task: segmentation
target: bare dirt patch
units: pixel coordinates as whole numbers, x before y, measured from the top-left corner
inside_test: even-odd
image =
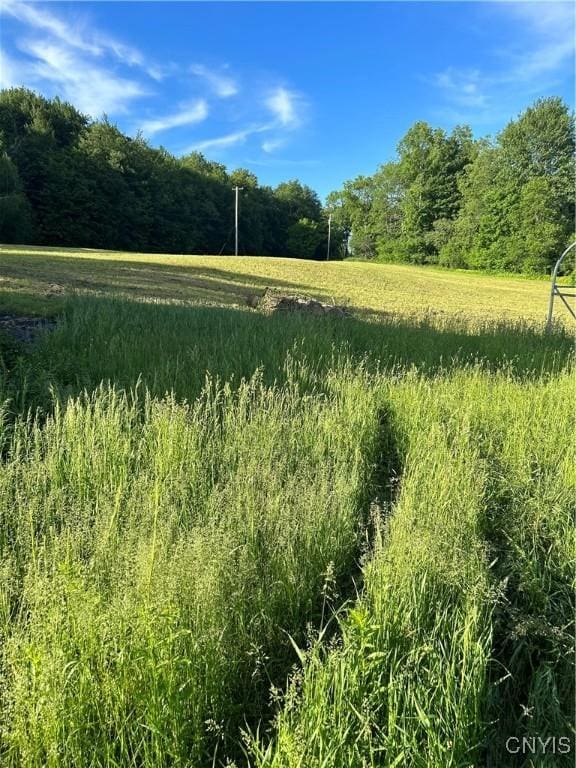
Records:
[[[262,295],[250,294],[247,299],[248,306],[269,314],[273,313],[292,312],[303,313],[314,316],[348,317],[352,315],[344,306],[325,303],[308,296],[298,295],[288,295],[267,287]]]

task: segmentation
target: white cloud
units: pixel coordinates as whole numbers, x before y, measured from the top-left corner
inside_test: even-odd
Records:
[[[238,93],[239,88],[235,80],[231,77],[220,72],[215,72],[200,64],[195,64],[190,67],[191,73],[205,80],[216,94],[218,96],[222,98],[228,98]]]
[[[263,142],[262,145],[262,150],[267,153],[272,153],[278,149],[284,146],[286,142],[285,139],[271,139]]]
[[[182,154],[186,154],[193,151],[203,151],[215,149],[218,150],[228,148],[245,142],[249,136],[269,130],[271,126],[266,124],[251,126],[245,129],[227,134],[223,136],[200,141],[187,148]]]
[[[562,36],[568,33],[574,28],[575,18],[574,8],[572,2],[560,2],[554,0],[541,2],[517,2],[509,5],[505,10],[520,20],[528,23],[542,34],[554,37]]]
[[[206,150],[215,149],[224,149],[239,144],[244,143],[247,137],[251,134],[251,130],[245,130],[241,131],[235,132],[223,136],[198,142],[190,146],[183,154],[187,154],[188,152],[197,151],[201,152]]]
[[[14,87],[19,85],[19,69],[15,62],[13,62],[6,52],[0,49],[0,88],[7,88]]]
[[[512,51],[510,55],[510,67],[508,72],[503,72],[501,79],[505,82],[527,82],[558,71],[573,59],[575,50],[574,32],[576,13],[573,4],[564,2],[525,3],[512,3],[505,9],[511,18],[525,27],[532,38],[530,45],[523,45],[520,51]]]
[[[148,65],[145,60],[144,55],[139,51],[131,46],[119,42],[111,38],[97,34],[94,39],[104,52],[111,51],[119,61],[133,67],[138,67],[142,69],[152,78],[157,80],[162,79],[161,68],[154,65]]]
[[[261,148],[265,153],[270,154],[286,144],[287,138],[279,133],[283,131],[288,133],[299,127],[302,123],[301,108],[303,104],[302,98],[294,92],[289,91],[284,87],[280,86],[265,95],[263,102],[268,111],[272,113],[273,119],[256,124],[242,130],[235,131],[215,138],[200,141],[187,148],[184,152],[199,151],[224,150],[244,143],[253,135],[269,132],[273,132],[272,136],[262,142]]]
[[[70,25],[35,4],[30,4],[16,0],[3,0],[0,4],[0,12],[10,15],[28,26],[48,33],[70,46],[99,57],[102,53],[102,48],[94,43],[84,39],[80,33]]]
[[[11,16],[30,29],[46,34],[67,48],[71,48],[93,57],[101,58],[111,53],[118,61],[132,67],[139,67],[155,80],[161,79],[162,75],[161,68],[155,65],[147,63],[142,53],[135,48],[112,38],[93,29],[86,29],[88,21],[77,18],[75,23],[70,23],[43,8],[36,3],[29,3],[18,0],[0,0],[0,12]]]
[[[0,82],[3,87],[20,85],[34,89],[48,96],[57,95],[71,102],[81,111],[96,119],[104,113],[115,115],[131,113],[130,122],[134,128],[138,127],[149,137],[178,127],[192,126],[205,120],[216,109],[217,99],[232,99],[231,107],[219,117],[230,126],[221,130],[223,134],[197,141],[190,149],[220,151],[245,143],[254,135],[268,132],[259,145],[263,153],[271,154],[286,144],[290,134],[302,125],[306,104],[302,96],[284,86],[271,87],[265,91],[256,87],[239,99],[240,88],[227,65],[215,68],[196,62],[185,70],[174,63],[154,63],[146,60],[142,52],[97,28],[89,17],[72,7],[65,14],[44,3],[21,0],[0,0],[0,15],[11,20],[9,47],[0,56]],[[187,70],[192,97],[159,115],[154,107],[146,110],[145,116],[134,114],[134,102],[153,94],[151,78],[158,80],[177,74],[179,83]],[[251,124],[239,122],[248,113]],[[205,92],[205,97],[194,96],[194,92]]]
[[[459,71],[450,67],[443,72],[436,74],[433,79],[434,84],[443,90],[448,97],[455,102],[463,106],[472,107],[483,107],[486,102],[486,95],[483,90],[484,82],[479,70],[473,70]]]
[[[10,61],[4,54],[2,62],[2,83],[9,81],[11,85],[24,85],[48,94],[55,93],[70,101],[80,110],[94,117],[99,117],[103,112],[119,114],[127,112],[132,100],[148,94],[148,89],[134,77],[121,76],[114,71],[114,62],[143,69],[151,76],[155,74],[145,63],[143,55],[134,48],[104,35],[94,28],[86,29],[86,20],[77,17],[73,22],[58,16],[41,5],[13,0],[0,0],[0,13],[15,19],[24,29],[23,35],[13,38],[14,46],[22,55]]]
[[[135,81],[118,77],[106,70],[86,61],[72,50],[56,43],[48,43],[36,41],[30,41],[22,44],[22,49],[33,57],[31,61],[27,62],[23,73],[31,83],[45,81],[57,86],[60,93],[80,110],[98,118],[102,113],[125,113],[131,100],[146,94],[146,90]]]
[[[178,127],[196,124],[206,119],[209,113],[208,106],[205,100],[201,99],[191,105],[184,107],[178,112],[158,118],[143,121],[140,126],[143,133],[149,136]]]
[[[280,86],[270,93],[265,100],[265,104],[280,124],[285,127],[295,127],[301,123],[301,117],[299,113],[301,104],[301,99],[299,95]]]

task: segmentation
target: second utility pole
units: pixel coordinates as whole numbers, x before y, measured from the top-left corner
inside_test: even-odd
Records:
[[[239,191],[244,189],[242,187],[234,186],[235,194],[235,256],[238,256],[238,219],[239,197]]]

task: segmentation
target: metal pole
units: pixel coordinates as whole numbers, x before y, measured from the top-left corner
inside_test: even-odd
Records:
[[[551,285],[546,328],[547,333],[552,329],[553,314],[554,300],[555,294],[559,293],[556,282],[560,266],[564,258],[570,250],[576,246],[576,242],[571,243],[561,255],[557,261],[552,272]]]
[[[330,252],[331,230],[331,226],[332,214],[329,214],[328,223],[328,233],[327,254],[327,260],[329,260],[330,256]]]
[[[238,220],[239,198],[239,191],[244,188],[236,186],[234,187],[235,191],[235,256],[238,256]]]
[[[549,332],[552,326],[553,313],[554,299],[556,287],[555,286],[555,275],[553,270],[551,288],[548,309],[547,321],[546,326],[546,331]]]

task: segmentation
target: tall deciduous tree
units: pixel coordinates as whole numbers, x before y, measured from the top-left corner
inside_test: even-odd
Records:
[[[509,123],[493,145],[485,145],[461,182],[462,206],[452,237],[441,251],[441,261],[448,264],[492,269],[542,273],[548,271],[574,231],[574,193],[575,187],[574,158],[575,142],[573,117],[559,98],[538,100],[516,120]]]
[[[0,242],[9,243],[27,243],[33,234],[31,212],[31,207],[25,195],[15,166],[5,152],[0,152]]]
[[[560,98],[541,99],[505,127],[495,141],[475,141],[468,126],[458,126],[449,134],[422,121],[413,125],[399,143],[397,157],[370,176],[359,176],[329,196],[325,211],[314,191],[295,179],[271,188],[259,185],[256,176],[243,168],[229,173],[225,167],[195,152],[178,159],[162,148],[153,148],[140,136],[128,137],[107,119],[92,122],[72,106],[57,99],[47,99],[21,87],[0,92],[0,239],[41,244],[192,253],[233,252],[234,185],[241,186],[240,252],[326,258],[327,214],[332,213],[332,259],[349,248],[354,256],[460,267],[545,273],[574,232],[574,118]]]
[[[404,260],[423,263],[438,261],[437,237],[438,229],[435,222],[452,220],[457,216],[460,203],[459,179],[476,152],[469,127],[458,126],[449,137],[442,129],[432,129],[427,123],[416,123],[407,133],[400,143],[398,149],[398,170],[403,190],[401,201],[401,231],[397,247]]]

